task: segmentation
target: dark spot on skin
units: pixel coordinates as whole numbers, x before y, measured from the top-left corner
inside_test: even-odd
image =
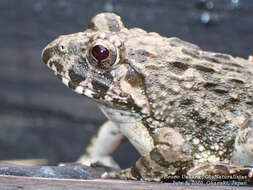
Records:
[[[97,91],[100,95],[100,96],[104,96],[108,90],[109,88],[108,86],[102,83],[98,80],[95,79],[97,78],[93,78],[93,79],[91,83],[93,87],[93,89]]]
[[[200,58],[201,58],[208,61],[216,63],[221,63],[221,60],[213,56],[206,54],[202,55],[201,56]]]
[[[85,80],[85,77],[82,76],[78,74],[76,74],[74,70],[69,70],[69,75],[71,80],[76,82],[80,83],[80,82]]]
[[[94,30],[95,29],[95,25],[94,22],[90,21],[88,23],[88,28]]]
[[[212,81],[208,82],[210,81],[206,82],[202,85],[207,88],[218,86],[217,85],[217,83],[211,82]]]
[[[69,88],[74,89],[78,86],[78,84],[72,81],[69,81],[68,84]]]
[[[48,48],[44,50],[42,55],[42,59],[45,64],[48,62],[48,61],[52,56],[53,49],[52,48]]]
[[[194,68],[201,71],[206,72],[214,73],[215,71],[213,68],[206,66],[202,64],[203,65],[197,65],[199,64],[195,65],[194,64]]]
[[[194,110],[192,110],[192,112],[190,114],[190,118],[191,118],[196,121],[199,123],[197,124],[203,124],[207,122],[207,118],[204,118],[198,111]]]
[[[106,72],[102,74],[103,78],[104,78],[108,81],[112,82],[113,81],[113,77],[110,72]]]
[[[186,105],[192,104],[193,102],[193,101],[192,97],[188,96],[190,95],[184,94],[181,99],[181,104]]]
[[[120,132],[112,131],[109,133],[114,136],[118,135],[119,133]]]
[[[228,71],[236,72],[240,73],[240,70],[236,68],[229,66],[222,66],[222,69]]]
[[[129,56],[134,58],[137,62],[141,63],[146,61],[149,54],[147,51],[140,49],[139,50],[133,51],[130,53],[129,52]]]
[[[153,70],[158,70],[160,67],[156,65],[148,65],[146,66],[145,67],[145,68]]]
[[[197,50],[191,49],[187,49],[183,48],[182,50],[182,54],[183,53],[192,57],[197,58],[198,58],[200,54],[199,53]]]
[[[145,157],[141,157],[139,160],[139,162],[137,166],[138,167],[139,166],[140,167],[144,167],[148,173],[149,172],[152,171],[152,166],[150,164],[150,159],[149,159]]]
[[[168,168],[172,165],[167,161],[165,159],[165,157],[164,159],[158,148],[154,148],[150,153],[150,155],[151,159],[157,163],[159,165],[166,168]],[[169,150],[169,147],[168,148]]]
[[[144,49],[139,49],[134,51],[133,51],[129,53],[129,56],[134,58],[136,62],[143,63],[141,62],[145,62],[148,58],[153,58],[157,57],[156,55],[152,54],[153,53],[147,51]]]
[[[235,67],[239,68],[243,68],[242,67],[241,65],[236,63],[237,62],[225,62],[222,64]]]
[[[103,73],[99,75],[94,76],[92,79],[92,80],[91,84],[93,85],[93,89],[97,91],[97,93],[93,95],[93,98],[96,99],[104,98],[105,93],[108,91],[110,85],[111,87],[113,79],[113,78],[110,72],[107,72]]]
[[[228,89],[227,89],[223,87],[217,87],[213,89],[213,91],[220,94],[224,94],[228,92]]]
[[[173,47],[178,47],[180,45],[175,43],[171,42],[173,43],[170,43],[170,46]]]
[[[70,80],[68,85],[69,85],[70,88],[75,89],[80,83],[81,82],[85,80],[85,77],[82,76],[78,74],[76,74],[74,70],[69,70],[69,76],[71,80]]]
[[[176,173],[175,175],[179,175],[180,176],[184,174],[188,171],[188,169],[193,167],[193,160],[191,159],[189,160],[178,160],[172,163],[172,164],[174,167],[175,168],[180,168]]]
[[[151,54],[149,52],[143,49],[138,49],[137,51],[136,49],[136,54],[143,56],[148,56]]]
[[[233,78],[229,80],[232,82],[234,82],[240,84],[244,84],[244,81],[243,81],[239,79]]]
[[[249,105],[253,105],[253,99],[251,100],[247,100],[245,103]]]
[[[230,96],[228,100],[228,104],[231,104],[229,105],[233,106],[233,104],[235,104],[239,103],[239,98],[238,97]],[[234,107],[231,107],[231,110],[230,108],[231,112],[235,111],[235,109],[233,109]]]
[[[133,109],[136,113],[137,113],[141,112],[142,108],[135,104],[134,100],[131,98],[131,96],[129,96],[128,98],[127,96],[126,102],[122,102],[118,100],[120,99],[114,99],[111,101],[115,104],[113,105],[119,105],[124,106],[129,110]],[[122,97],[124,96],[123,94]]]
[[[230,60],[230,56],[225,54],[217,53],[213,56],[227,60]]]
[[[188,69],[190,65],[187,63],[176,61],[177,62],[172,62],[169,64],[173,65],[173,66],[183,70],[187,70]]]
[[[58,79],[62,80],[62,76],[59,74],[56,75]]]
[[[63,67],[60,63],[56,62],[52,62],[53,66],[54,64],[58,73],[62,73],[63,71]]]
[[[118,21],[117,17],[116,17],[112,15],[105,15],[105,19],[107,20],[107,23],[109,27],[109,30],[112,32],[119,32],[121,28],[120,27],[119,21]]]
[[[143,78],[142,78],[140,74],[139,74],[133,69],[129,67],[128,66],[128,70],[126,74],[125,79],[132,87],[137,87],[142,85]]]

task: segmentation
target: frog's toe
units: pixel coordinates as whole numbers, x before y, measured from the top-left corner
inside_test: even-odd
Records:
[[[116,169],[120,169],[119,165],[117,164],[111,156],[105,156],[101,157],[101,156],[96,157],[92,157],[84,155],[85,156],[83,156],[76,162],[79,163],[90,166],[94,164],[97,164],[102,165]]]
[[[137,180],[137,178],[132,175],[132,173],[131,168],[127,168],[129,169],[122,170],[118,172],[105,172],[102,176],[102,178],[115,178],[129,180]]]

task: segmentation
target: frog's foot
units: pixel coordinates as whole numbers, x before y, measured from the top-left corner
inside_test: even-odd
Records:
[[[174,176],[185,175],[187,170],[193,166],[193,162],[192,158],[188,152],[187,145],[182,137],[177,131],[173,130],[169,130],[166,128],[159,128],[154,135],[155,145],[150,152],[143,156],[137,161],[133,167],[123,170],[117,173],[114,172],[103,175],[103,177],[119,178],[124,179],[142,180],[149,181],[168,181],[171,179],[170,176]]]
[[[166,145],[156,145],[154,149],[147,155],[142,157],[137,161],[133,167],[117,172],[106,173],[101,177],[106,178],[115,178],[135,180],[156,181],[156,182],[163,181],[168,181],[173,178],[169,176],[177,176],[186,175],[187,170],[192,167],[192,159],[179,150],[174,150],[175,147],[171,148]]]
[[[155,152],[151,152],[149,155],[140,158],[135,164],[133,167],[122,170],[119,172],[114,172],[104,173],[101,178],[117,178],[131,180],[137,180],[154,181],[158,182],[163,181],[170,181],[167,179],[172,179],[172,178],[168,176],[180,176],[185,174],[188,167],[192,166],[192,165],[191,161],[182,159],[181,161],[177,161],[169,163],[170,162],[158,163],[156,162],[159,161],[163,161],[157,156]],[[153,154],[153,158],[150,155],[151,154]],[[158,159],[159,160],[157,160],[151,160],[154,159]],[[154,158],[156,156],[158,157],[156,158]]]
[[[248,183],[253,184],[253,166],[247,166],[233,165],[218,163],[207,163],[209,164],[204,164],[196,167],[188,171],[187,174],[191,180],[197,179],[198,180],[200,179],[204,181],[219,181],[230,180],[247,182]]]
[[[101,166],[108,167],[113,169],[118,170],[120,169],[119,165],[115,162],[113,158],[109,156],[100,157],[96,157],[82,156],[78,161],[74,162],[67,162],[59,163],[58,166],[73,166],[84,165],[94,167]]]
[[[114,171],[115,172],[106,172],[100,177],[105,178],[115,178],[129,180],[138,180],[138,178],[137,178],[133,175],[132,174],[132,170],[131,168],[127,168],[129,169],[122,170],[118,172]]]
[[[99,156],[95,157],[96,156],[92,157],[86,155],[82,155],[84,156],[80,157],[78,161],[77,162],[77,163],[89,166],[96,165],[102,165],[116,169],[120,169],[119,165],[117,164],[111,156],[102,156],[104,157]]]

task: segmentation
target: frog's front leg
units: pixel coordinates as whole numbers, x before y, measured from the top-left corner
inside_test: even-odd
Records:
[[[175,130],[170,128],[164,127],[166,128],[160,128],[155,130],[153,135],[151,135],[153,140],[154,145],[150,152],[144,155],[137,161],[133,167],[123,170],[119,172],[113,172],[104,174],[103,177],[109,177],[125,179],[131,179],[138,180],[143,179],[147,181],[165,181],[170,176],[175,175],[180,176],[186,174],[187,170],[193,166],[193,162],[192,158],[189,153],[189,148],[185,142],[184,138]]]
[[[97,133],[92,139],[90,144],[86,149],[85,153],[76,161],[81,164],[90,165],[95,163],[99,163],[104,165],[107,166],[115,168],[119,168],[118,164],[116,163],[110,155],[118,146],[120,142],[124,137],[117,126],[113,123],[110,121],[108,121],[102,125]]]

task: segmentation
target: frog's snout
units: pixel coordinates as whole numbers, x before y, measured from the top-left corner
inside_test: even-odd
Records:
[[[50,47],[47,46],[43,49],[42,54],[42,59],[45,64],[47,64],[48,60],[52,57],[52,51]]]
[[[57,48],[58,40],[59,39],[55,40],[49,43],[43,50],[41,56],[44,63],[47,64],[49,60],[49,59],[53,57],[55,53],[55,49]]]

